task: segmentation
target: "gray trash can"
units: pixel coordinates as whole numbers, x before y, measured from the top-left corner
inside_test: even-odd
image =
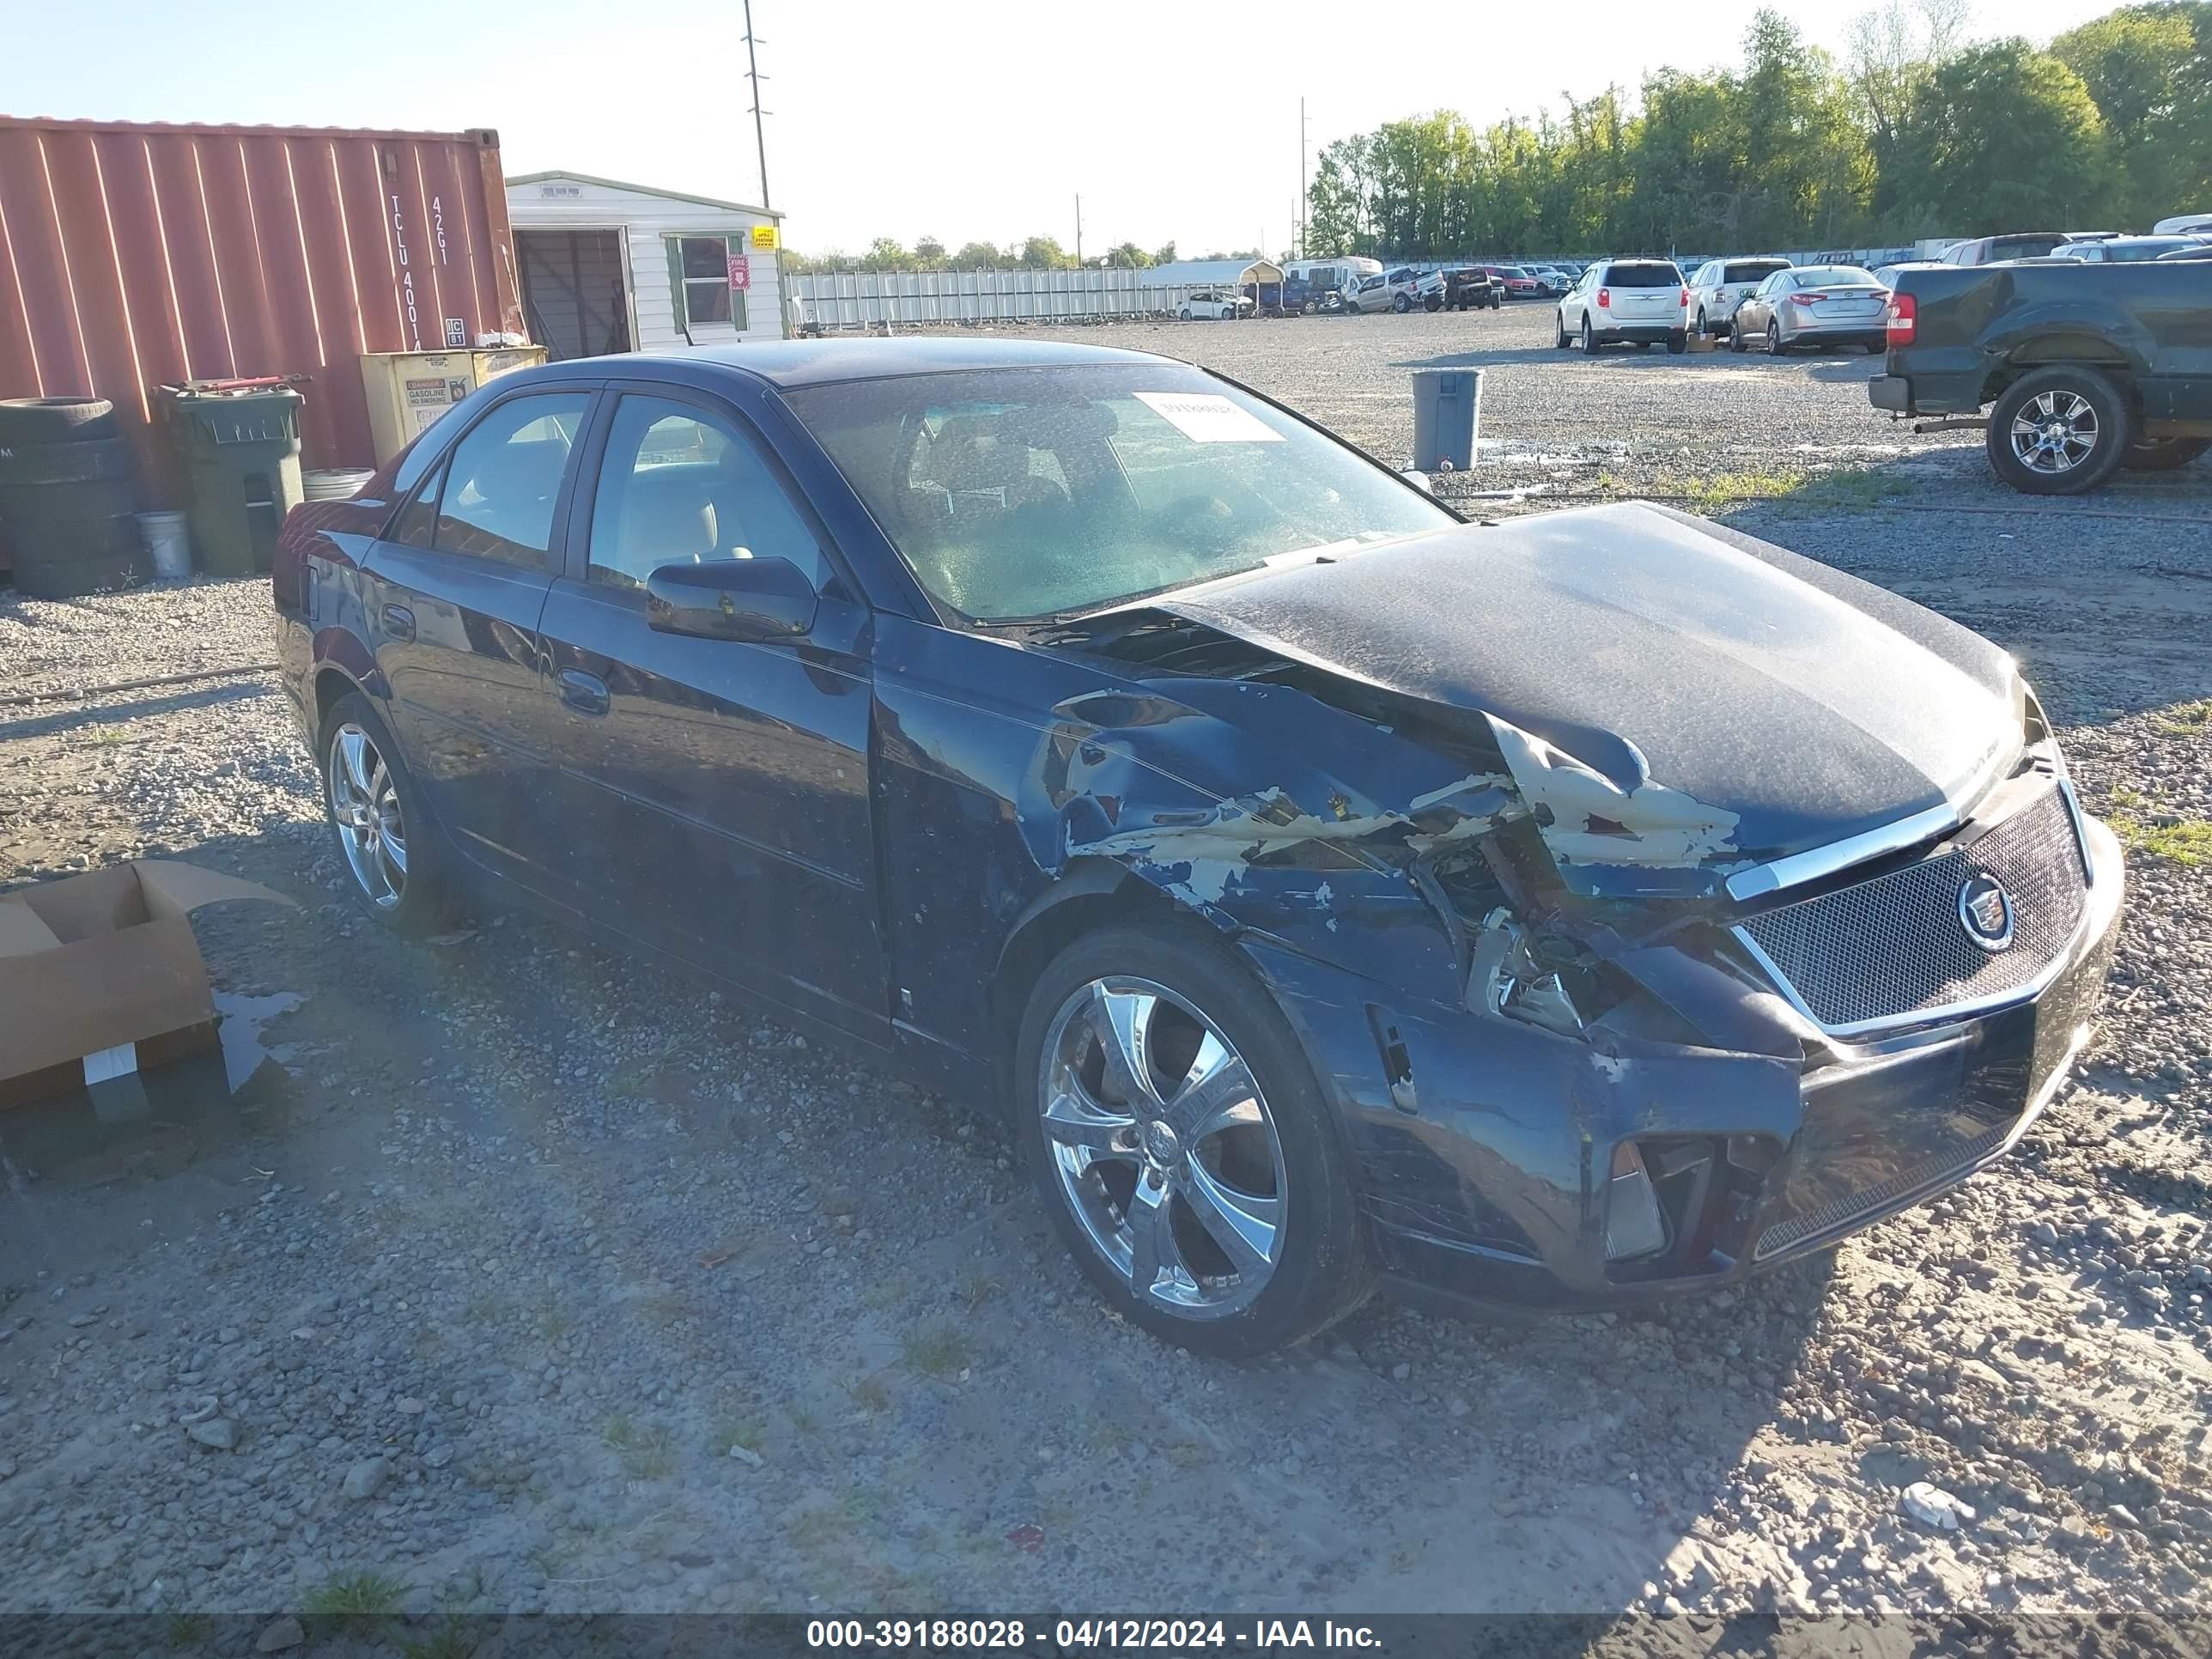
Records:
[[[1470,470],[1474,460],[1483,372],[1479,368],[1458,369],[1419,369],[1413,371],[1414,414],[1413,467],[1421,471]]]

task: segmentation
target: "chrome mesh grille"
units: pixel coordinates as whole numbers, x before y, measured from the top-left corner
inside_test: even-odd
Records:
[[[1761,1233],[1753,1251],[1754,1260],[1765,1261],[1803,1240],[1822,1235],[1877,1211],[1886,1209],[1957,1172],[1988,1159],[2002,1148],[2010,1132],[2010,1124],[2001,1124],[1939,1153],[1874,1187],[1837,1198],[1806,1212],[1787,1218]]]
[[[2046,969],[2072,939],[2087,902],[2083,868],[2071,817],[2055,787],[1969,846],[1956,847],[1893,872],[1761,914],[1740,924],[1816,1019],[1832,1030],[1909,1018],[2022,988]],[[1958,917],[1959,889],[1981,871],[1995,877],[2009,894],[2015,919],[2011,948],[1992,955],[1970,940]]]

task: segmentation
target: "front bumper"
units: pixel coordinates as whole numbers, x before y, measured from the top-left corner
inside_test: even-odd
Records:
[[[1813,1250],[1956,1184],[2011,1150],[2058,1090],[2087,1041],[2109,964],[2124,880],[2118,844],[2100,823],[2082,820],[2092,878],[2081,925],[2039,991],[2000,1006],[1863,1046],[1828,1044],[1818,1062],[1806,1060],[1802,1023],[1775,996],[1747,999],[1738,1049],[1616,1045],[1617,1053],[1498,1016],[1374,1001],[1378,988],[1304,956],[1247,942],[1335,1099],[1350,1141],[1376,1255],[1396,1293],[1455,1307],[1600,1308],[1723,1285]],[[1666,1248],[1630,1260],[1609,1255],[1607,1236],[1617,1151],[1632,1143],[1671,1206]]]

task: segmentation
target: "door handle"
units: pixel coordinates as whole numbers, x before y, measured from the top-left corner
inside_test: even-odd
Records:
[[[382,606],[381,618],[384,629],[388,637],[399,641],[412,641],[416,636],[416,624],[412,611],[404,606],[388,603]]]
[[[604,680],[574,669],[564,669],[557,676],[561,700],[567,706],[584,714],[603,715],[609,712],[611,702],[609,690]]]

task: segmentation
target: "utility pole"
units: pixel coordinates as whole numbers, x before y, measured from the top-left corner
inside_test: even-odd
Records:
[[[1082,264],[1082,213],[1080,195],[1079,191],[1074,197],[1075,217],[1075,249],[1076,263],[1079,267]]]
[[[757,149],[760,180],[760,207],[765,211],[772,207],[765,156],[764,114],[759,87],[762,77],[757,70],[757,45],[750,13],[750,0],[743,0],[748,63],[747,73],[753,96],[751,112],[755,117]],[[773,255],[780,337],[788,338],[791,334],[791,319],[795,307],[787,297],[787,276],[783,267],[781,239],[779,233]]]
[[[763,109],[758,88],[762,77],[757,70],[756,47],[757,43],[753,32],[750,13],[750,0],[743,0],[745,29],[744,40],[748,54],[748,75],[755,100],[750,112],[755,117],[757,155],[760,176],[761,205],[764,210],[772,207],[765,158],[763,118],[766,112]]]
[[[1300,99],[1300,186],[1293,240],[1295,253],[1301,258],[1310,257],[1306,244],[1308,120],[1304,98]]]

